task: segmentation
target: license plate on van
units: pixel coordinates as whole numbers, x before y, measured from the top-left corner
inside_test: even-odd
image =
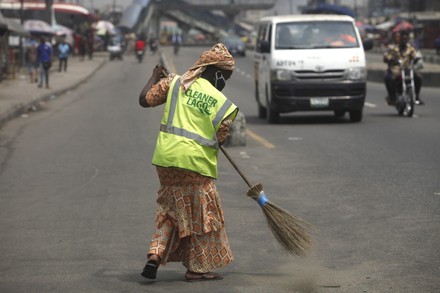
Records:
[[[310,104],[312,108],[324,108],[329,106],[329,98],[311,98],[310,100]]]

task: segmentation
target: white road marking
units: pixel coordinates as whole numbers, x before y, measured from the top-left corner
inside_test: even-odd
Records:
[[[366,102],[365,105],[366,106],[372,108],[376,108],[377,106],[378,105]]]
[[[252,78],[252,75],[247,73],[238,67],[236,68],[235,69],[236,72],[242,74],[240,75],[245,75],[247,79],[248,78]]]

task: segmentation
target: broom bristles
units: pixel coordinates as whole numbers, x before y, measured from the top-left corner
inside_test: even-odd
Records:
[[[262,184],[259,183],[253,186],[248,190],[247,195],[248,196],[259,202],[270,229],[278,243],[286,250],[291,253],[301,256],[305,256],[313,247],[314,243],[311,236],[310,236],[314,229],[313,225],[302,219],[290,213],[286,210],[269,201],[264,197],[264,202],[261,204],[259,200],[260,194],[264,195],[262,188]]]

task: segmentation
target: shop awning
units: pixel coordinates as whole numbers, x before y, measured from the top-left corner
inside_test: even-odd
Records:
[[[376,25],[376,27],[377,29],[386,31],[391,29],[394,25],[395,27],[396,22],[393,18],[392,20],[387,21],[383,23]]]
[[[26,20],[24,23],[24,29],[33,34],[46,34],[53,35],[56,33],[53,29],[49,24],[44,21],[36,19],[32,19],[30,20]]]
[[[5,17],[0,13],[0,29],[8,30],[11,34],[25,37],[29,36],[29,34],[20,23],[18,19],[7,18]]]

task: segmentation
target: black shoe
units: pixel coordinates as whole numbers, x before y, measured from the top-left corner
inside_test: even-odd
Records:
[[[141,274],[144,277],[150,279],[156,279],[156,278],[158,267],[159,266],[157,262],[152,260],[149,260],[146,264]]]

